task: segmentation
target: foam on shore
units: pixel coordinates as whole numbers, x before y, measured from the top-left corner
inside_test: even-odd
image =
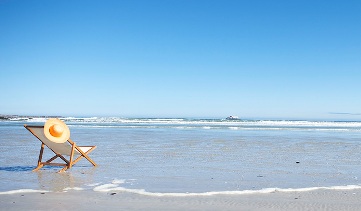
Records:
[[[236,195],[259,194],[265,194],[279,192],[289,193],[294,192],[306,192],[320,190],[354,190],[361,189],[361,185],[347,185],[341,186],[319,187],[293,188],[267,188],[256,190],[222,191],[196,192],[165,193],[161,192],[150,192],[143,189],[133,189],[127,188],[120,186],[126,182],[126,180],[113,180],[111,183],[105,184],[96,183],[87,185],[88,187],[92,187],[93,192],[120,192],[137,194],[147,196],[155,196],[159,197],[166,196],[180,197],[195,196],[203,196],[226,195]],[[27,193],[52,192],[45,190],[23,189],[13,190],[0,192],[0,195],[8,194]],[[78,187],[68,187],[63,189],[63,192],[67,192],[72,190],[79,191],[85,191],[90,189]]]
[[[361,189],[361,185],[348,185],[342,186],[320,187],[296,188],[266,188],[258,190],[251,190],[229,191],[215,191],[196,193],[187,192],[185,193],[172,193],[150,192],[143,189],[130,189],[119,186],[126,181],[121,180],[117,180],[109,184],[105,184],[97,186],[92,189],[97,192],[118,192],[116,191],[122,192],[131,193],[148,196],[156,196],[160,197],[165,196],[181,197],[194,196],[202,196],[225,195],[235,195],[258,194],[265,194],[277,192],[305,192],[319,190],[352,190]]]
[[[48,192],[50,191],[42,190],[26,189],[21,189],[17,190],[12,190],[8,191],[0,192],[0,195],[11,194],[27,193],[43,193]]]

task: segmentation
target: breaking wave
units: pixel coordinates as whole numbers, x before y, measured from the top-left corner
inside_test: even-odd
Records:
[[[246,130],[250,129],[255,130],[259,129],[266,130],[291,130],[298,129],[304,130],[351,131],[361,131],[361,122],[355,121],[328,121],[278,120],[238,120],[216,119],[202,119],[180,118],[132,118],[110,117],[58,117],[70,126],[75,127],[109,127],[132,128],[166,128],[187,129],[198,128],[207,130],[212,129]],[[2,121],[14,122],[37,123],[44,123],[47,119],[47,117],[20,117],[16,116],[12,117],[3,118]]]

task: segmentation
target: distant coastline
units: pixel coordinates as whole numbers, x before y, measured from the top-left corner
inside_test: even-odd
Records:
[[[18,119],[25,118],[29,119],[36,118],[60,118],[63,116],[41,116],[25,115],[6,115],[0,114],[0,120],[10,120],[16,118],[20,118]]]

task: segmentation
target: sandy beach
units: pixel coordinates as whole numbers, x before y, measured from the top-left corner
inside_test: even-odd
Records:
[[[0,196],[0,203],[3,210],[71,210],[75,209],[82,210],[99,210],[103,209],[110,210],[360,210],[361,204],[360,198],[361,190],[348,190],[344,191],[324,190],[315,190],[317,191],[297,192],[277,192],[264,194],[228,195],[200,196],[170,197],[165,197],[145,196],[136,194],[117,192],[109,192],[103,193],[87,191],[53,192],[24,193],[4,194]]]
[[[51,167],[33,172],[39,152],[39,141],[32,137],[23,127],[26,122],[2,122],[0,129],[2,143],[8,143],[0,148],[0,200],[1,210],[156,210],[361,210],[361,188],[359,180],[360,123],[316,122],[304,122],[292,121],[286,122],[272,121],[264,123],[259,121],[233,122],[173,119],[169,120],[136,119],[108,122],[104,123],[104,119],[85,119],[75,121],[71,119],[68,122],[74,139],[85,145],[97,144],[98,148],[90,155],[100,166],[94,167],[84,160],[76,164],[70,170],[57,174],[59,167]],[[48,149],[46,157],[52,156]]]

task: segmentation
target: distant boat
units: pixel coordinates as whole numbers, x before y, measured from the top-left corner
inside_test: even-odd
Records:
[[[225,119],[229,120],[239,120],[239,117],[237,116],[230,116]]]

